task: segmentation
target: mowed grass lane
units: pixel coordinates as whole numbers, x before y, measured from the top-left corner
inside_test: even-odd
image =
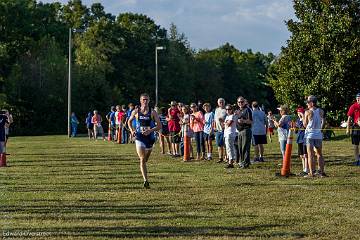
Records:
[[[43,137],[11,137],[8,149],[8,163],[10,167],[0,169],[0,233],[4,239],[17,237],[22,239],[30,236],[34,239],[63,239],[156,238],[167,237],[173,239],[236,239],[240,238],[307,239],[321,239],[358,238],[360,231],[360,192],[360,168],[350,165],[353,161],[351,144],[348,138],[338,136],[336,140],[324,143],[327,178],[304,179],[300,177],[279,178],[274,175],[279,169],[280,158],[279,147],[276,141],[266,146],[266,162],[252,165],[250,169],[242,170],[237,168],[225,171],[224,166],[215,162],[197,161],[187,163],[160,154],[157,145],[148,165],[151,189],[143,189],[140,171],[134,145],[121,145],[100,141],[94,142],[84,138],[68,139],[64,136],[45,136]],[[301,169],[294,145],[292,172],[299,173]]]

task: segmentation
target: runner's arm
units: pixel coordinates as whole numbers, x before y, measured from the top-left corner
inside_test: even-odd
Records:
[[[136,113],[137,115],[138,110],[136,109],[134,110],[133,110],[130,117],[128,121],[128,127],[130,130],[130,131],[132,135],[135,131],[132,126],[132,121],[134,120]]]
[[[162,125],[159,117],[156,111],[154,110],[152,110],[152,114],[154,121],[155,119],[156,125],[155,127],[151,129],[152,132],[156,131],[160,131],[158,130],[162,129]]]
[[[308,124],[309,120],[308,119],[311,113],[309,109],[308,111],[306,111],[304,116],[303,117],[303,122],[304,128],[306,128]]]

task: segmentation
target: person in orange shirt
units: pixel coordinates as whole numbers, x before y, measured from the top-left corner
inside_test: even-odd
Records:
[[[205,123],[205,119],[203,114],[200,110],[199,112],[197,105],[193,102],[190,106],[192,113],[190,116],[190,125],[194,133],[195,141],[196,141],[197,153],[197,160],[204,160],[205,158],[205,150],[204,131],[203,133]]]

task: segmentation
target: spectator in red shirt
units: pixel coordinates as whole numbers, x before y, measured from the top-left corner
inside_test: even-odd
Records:
[[[180,157],[179,150],[179,145],[181,140],[180,135],[180,129],[181,131],[180,122],[180,116],[181,114],[177,106],[177,105],[176,101],[171,101],[170,106],[171,106],[168,110],[168,124],[172,146],[172,152],[174,157]]]
[[[350,133],[350,125],[352,126],[351,137],[354,147],[355,165],[360,166],[359,146],[360,138],[360,94],[359,92],[356,96],[356,102],[350,106],[350,107],[347,114],[348,116],[346,133],[349,135]]]

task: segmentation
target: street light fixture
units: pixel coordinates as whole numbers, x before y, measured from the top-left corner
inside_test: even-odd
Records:
[[[155,51],[155,66],[156,64],[155,69],[156,79],[156,83],[155,96],[156,94],[155,103],[155,107],[158,107],[158,50],[163,50],[167,49],[163,46],[156,46]]]

